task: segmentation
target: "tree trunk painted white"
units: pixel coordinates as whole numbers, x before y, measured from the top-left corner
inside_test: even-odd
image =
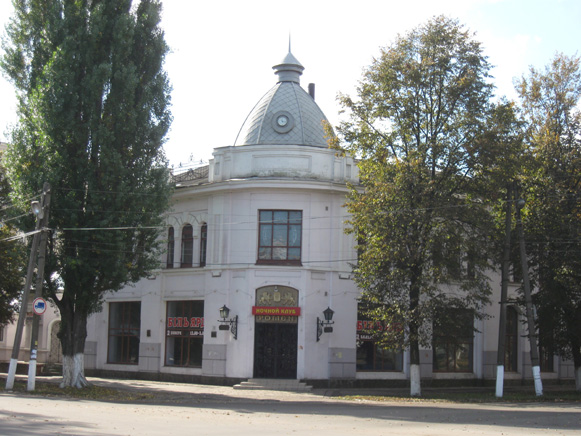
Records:
[[[532,368],[534,383],[535,388],[535,392],[537,396],[542,396],[543,394],[542,381],[541,379],[540,366],[533,366]]]
[[[496,397],[501,398],[503,397],[503,393],[504,373],[504,366],[502,365],[498,365],[497,367],[496,384]]]
[[[12,390],[14,386],[15,375],[17,367],[17,364],[18,360],[14,358],[13,357],[10,361],[8,374],[7,377],[5,389],[8,390]]]
[[[421,396],[420,365],[416,364],[410,364],[410,395],[418,397]]]
[[[32,350],[35,354],[33,357],[32,354],[29,363],[28,371],[27,390],[30,391],[34,391],[35,389],[36,374],[37,370],[37,365],[36,350]]]
[[[84,373],[84,353],[79,353],[72,356],[63,356],[63,380],[60,386],[63,387],[70,387],[83,388],[91,385],[86,379]]]
[[[577,391],[581,391],[581,366],[575,369],[575,375],[576,389]]]

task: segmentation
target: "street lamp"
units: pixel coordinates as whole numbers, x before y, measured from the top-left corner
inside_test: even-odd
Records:
[[[221,323],[219,326],[219,330],[230,330],[235,340],[237,339],[238,315],[230,319],[226,319],[229,317],[230,309],[224,304],[219,310],[220,317],[223,319],[217,321]]]
[[[43,207],[41,205],[39,201],[32,201],[31,204],[31,209],[34,215],[36,215],[38,219],[42,219],[44,215]]]
[[[321,320],[318,316],[317,319],[317,330],[316,337],[317,343],[320,339],[320,337],[324,331],[324,333],[329,333],[333,332],[333,327],[329,326],[334,323],[332,320],[334,313],[334,311],[329,307],[323,311],[324,319],[325,320]]]

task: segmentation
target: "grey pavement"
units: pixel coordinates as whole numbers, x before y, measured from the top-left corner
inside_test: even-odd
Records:
[[[502,403],[470,404],[440,403],[412,400],[379,402],[346,400],[328,395],[338,392],[326,390],[316,390],[310,393],[235,390],[231,387],[132,380],[89,378],[93,384],[138,392],[154,393],[151,399],[133,402],[114,402],[42,397],[0,390],[0,436],[63,435],[171,435],[176,434],[253,436],[258,435],[317,435],[326,434],[337,436],[365,433],[375,435],[521,435],[581,435],[581,403],[536,403],[518,404]],[[45,379],[56,383],[58,378]]]

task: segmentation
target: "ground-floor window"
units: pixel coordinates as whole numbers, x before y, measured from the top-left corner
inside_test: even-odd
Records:
[[[357,347],[357,363],[356,367],[357,371],[403,371],[403,353],[399,351],[383,347],[383,346],[375,343],[375,341],[361,341]]]
[[[357,335],[356,368],[357,371],[403,371],[403,351],[387,347],[375,340],[376,336],[385,327],[380,323],[376,323],[366,320],[358,320],[357,325]]]
[[[202,363],[202,356],[204,325],[204,301],[194,300],[186,301],[173,301],[167,303],[166,336],[166,341],[165,366],[201,367]]]
[[[540,368],[542,372],[554,372],[554,360],[553,333],[552,331],[547,334],[543,334],[542,330],[539,336],[539,348]]]
[[[433,370],[436,372],[473,372],[473,350],[474,320],[472,312],[458,309],[452,314],[449,313],[445,318],[436,319],[433,324]]]
[[[137,364],[139,360],[139,356],[141,305],[141,302],[121,302],[117,303],[109,303],[108,353],[107,362],[119,364]]]

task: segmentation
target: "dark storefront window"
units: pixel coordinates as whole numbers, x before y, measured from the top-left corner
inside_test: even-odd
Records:
[[[141,302],[121,302],[119,303],[109,303],[109,320],[108,343],[108,363],[129,364],[137,364],[139,359],[140,327]]]
[[[174,301],[167,303],[166,334],[166,341],[165,366],[201,367],[202,363],[202,356],[204,325],[204,301]]]
[[[300,265],[301,257],[302,225],[302,211],[262,210],[259,213],[259,234],[258,259],[257,263],[268,264],[279,264]]]
[[[400,350],[389,348],[376,342],[374,338],[374,333],[385,328],[381,323],[375,323],[365,320],[358,320],[357,325],[357,336],[356,371],[403,371],[403,352]]]
[[[433,370],[436,372],[473,372],[473,351],[474,319],[471,311],[454,310],[454,314],[448,314],[447,319],[435,320],[433,327]]]

